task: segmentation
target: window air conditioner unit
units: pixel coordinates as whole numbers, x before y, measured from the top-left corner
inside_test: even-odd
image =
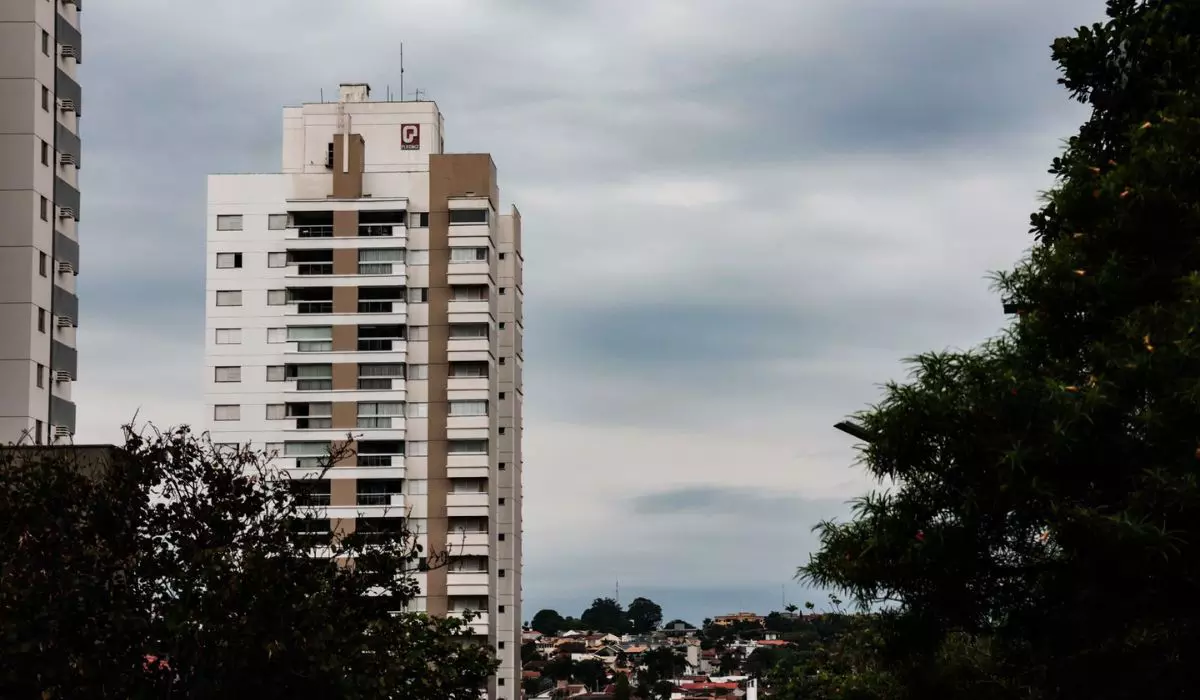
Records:
[[[62,45],[60,49],[60,56],[65,57],[78,58],[78,53],[76,47],[71,45]]]
[[[68,382],[72,381],[71,373],[64,371],[55,371],[53,374],[53,380],[56,382]]]
[[[59,210],[59,218],[63,219],[74,218],[74,210],[69,207],[61,207]]]
[[[70,99],[60,99],[58,102],[59,110],[65,112],[72,112],[76,109],[74,100]]]
[[[56,325],[60,328],[68,327],[72,326],[74,322],[71,318],[64,316],[57,316]]]
[[[60,165],[72,165],[76,164],[76,160],[74,155],[70,153],[61,153],[59,159]]]
[[[55,426],[53,429],[53,436],[56,438],[67,438],[71,437],[71,432],[69,427],[63,426]]]
[[[70,273],[74,273],[73,265],[69,262],[61,261],[58,264],[58,272],[65,274]]]

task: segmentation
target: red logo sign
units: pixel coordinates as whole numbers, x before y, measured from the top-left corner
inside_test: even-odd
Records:
[[[401,124],[401,146],[402,150],[420,150],[420,124]]]

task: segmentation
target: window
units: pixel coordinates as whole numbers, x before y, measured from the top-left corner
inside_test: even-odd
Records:
[[[50,147],[48,143],[43,140],[40,145],[41,155],[41,160],[43,165],[48,166],[50,165]]]
[[[268,328],[266,342],[269,344],[278,344],[287,342],[287,328]]]
[[[283,456],[293,457],[297,460],[296,465],[300,468],[319,468],[324,466],[330,454],[330,442],[284,442]]]
[[[506,433],[506,428],[504,427],[499,427],[498,430],[498,434],[501,435],[505,435]]]
[[[411,250],[411,249],[406,252],[406,260],[409,265],[429,265],[429,252],[427,249],[423,250]]]
[[[504,649],[505,647],[505,643],[504,641],[500,641],[499,643],[498,641],[498,648],[500,649]]]
[[[47,313],[45,309],[38,308],[38,328],[39,332],[44,333],[46,332],[47,318]]]
[[[506,534],[504,533],[498,533],[498,541],[505,541],[506,539]]]
[[[428,445],[427,441],[417,441],[406,441],[405,448],[407,455],[412,456],[427,456],[428,450]]]
[[[504,357],[499,357],[498,360],[498,364],[502,366],[506,364],[506,358]]]
[[[48,258],[47,254],[43,252],[39,252],[39,274],[44,277],[48,276],[47,270],[48,264]]]
[[[241,366],[219,366],[215,368],[215,381],[221,383],[235,383],[241,381]]]
[[[43,110],[49,112],[50,110],[51,93],[48,87],[43,86],[41,90],[41,105]]]
[[[272,306],[286,305],[288,302],[288,294],[286,290],[268,290],[267,295],[267,305]]]
[[[402,379],[405,375],[405,368],[403,364],[393,363],[359,363],[358,368],[358,389],[366,391],[392,390],[394,379]]]
[[[506,397],[506,393],[504,392],[498,392],[498,396],[499,400],[504,400]]]
[[[469,401],[448,401],[449,416],[487,416],[487,401],[467,400]]]
[[[428,212],[410,212],[409,218],[410,218],[409,226],[415,228],[422,227],[428,227],[429,223],[429,216]]]
[[[358,275],[388,275],[393,274],[393,264],[403,264],[405,257],[405,250],[401,248],[388,248],[384,249],[359,249],[358,254]]]
[[[286,380],[286,371],[285,366],[280,365],[278,366],[268,366],[266,369],[266,380],[269,382],[278,382]]]
[[[49,200],[44,196],[40,198],[40,216],[43,221],[49,221]]]
[[[412,341],[428,341],[428,326],[409,326],[407,329],[407,340]]]
[[[268,268],[283,268],[287,266],[288,261],[286,252],[270,252],[268,255]]]
[[[243,262],[242,253],[239,252],[235,253],[217,253],[216,260],[216,267],[219,269],[242,268]]]
[[[44,382],[45,366],[40,364],[36,364],[36,384],[37,388],[44,388]]]
[[[488,449],[487,439],[452,439],[447,441],[447,453],[468,454],[487,453]]]
[[[498,323],[498,328],[503,331],[506,327],[506,322],[502,322],[504,321]]]
[[[50,50],[51,39],[50,34],[43,29],[41,37],[41,49],[44,55],[49,56],[51,55],[51,48]]]
[[[457,361],[449,363],[449,369],[448,376],[452,378],[486,378],[488,375],[488,363],[485,361]]]
[[[302,430],[328,429],[332,428],[332,402],[320,402],[316,403],[289,403],[285,405],[285,418],[294,419],[296,428]]]
[[[488,221],[488,209],[451,209],[449,212],[449,222],[451,225],[460,224],[466,225],[477,224],[486,224]]]
[[[498,572],[498,577],[503,578],[506,576],[505,571],[505,569],[499,569]]]
[[[504,462],[500,462],[499,465],[499,470],[502,471],[506,470],[507,466],[508,465]]]
[[[405,405],[405,416],[412,418],[426,418],[428,414],[428,404],[424,402],[410,402]]]
[[[502,287],[498,289],[500,295],[505,295],[507,290],[503,287]]]
[[[285,374],[287,378],[296,380],[296,391],[332,391],[332,364],[299,364],[299,365],[285,365]]]
[[[485,247],[455,247],[450,249],[449,263],[462,263],[485,262],[488,260],[488,249]]]
[[[407,294],[408,302],[413,303],[428,303],[428,288],[424,287],[409,287],[407,290]]]
[[[506,253],[502,252],[498,252],[498,259],[501,260],[505,260],[506,258]]]
[[[231,328],[219,328],[215,330],[215,344],[241,344],[241,329]]]
[[[288,218],[288,214],[272,214],[268,216],[268,230],[283,230],[287,228]]]
[[[506,608],[504,605],[500,605],[499,607],[498,605],[498,613],[502,613],[501,614],[505,612]],[[500,679],[501,681],[504,679]]]
[[[291,342],[297,342],[297,352],[329,352],[333,350],[332,343],[333,331],[332,326],[295,326],[286,328],[286,341]]]
[[[264,408],[266,409],[265,416],[266,420],[282,420],[286,418],[286,404],[269,404]]]
[[[216,291],[216,306],[220,307],[237,306],[242,306],[242,292],[239,290]]]
[[[357,427],[361,429],[388,429],[393,427],[392,418],[404,416],[405,406],[404,402],[359,402],[357,406]]]
[[[503,498],[499,498],[498,501],[498,505],[502,505],[501,506],[505,505],[507,499]]]
[[[428,365],[424,364],[409,364],[406,369],[406,377],[410,380],[428,380]]]
[[[214,420],[219,421],[235,421],[240,420],[240,405],[216,405],[214,408]]]
[[[450,324],[449,329],[449,339],[486,339],[489,337],[488,332],[488,324],[484,323],[465,323],[463,324]]]
[[[216,227],[218,231],[239,231],[243,230],[243,219],[242,215],[218,215],[216,218]]]
[[[450,301],[486,301],[488,298],[488,285],[451,285]]]

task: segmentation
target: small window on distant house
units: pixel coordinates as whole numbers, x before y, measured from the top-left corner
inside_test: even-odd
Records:
[[[288,214],[271,214],[268,218],[268,230],[281,230],[286,229],[288,221]]]
[[[238,231],[243,230],[243,219],[242,215],[218,215],[216,221],[218,231]]]

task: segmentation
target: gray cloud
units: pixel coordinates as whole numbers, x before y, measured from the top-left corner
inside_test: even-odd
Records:
[[[204,272],[204,176],[210,172],[271,171],[278,167],[280,106],[315,100],[342,80],[369,80],[378,94],[398,91],[398,41],[406,40],[407,91],[423,87],[445,112],[450,150],[493,152],[504,192],[525,214],[527,320],[526,609],[557,600],[579,606],[607,589],[615,571],[631,594],[649,590],[674,616],[701,617],[738,607],[769,606],[813,543],[808,528],[865,486],[848,441],[828,425],[878,397],[878,383],[903,374],[898,358],[927,349],[968,346],[995,332],[1004,321],[982,275],[1010,264],[1028,244],[1026,225],[1052,153],[1083,115],[1056,86],[1047,46],[1054,37],[1102,15],[1101,0],[970,3],[936,0],[803,3],[611,0],[569,3],[363,0],[330,13],[324,0],[209,1],[180,24],[159,0],[129,0],[86,9],[84,194],[80,410],[84,440],[112,439],[116,420],[142,405],[144,416],[166,423],[199,421]],[[715,562],[714,553],[736,552],[744,567]]]

